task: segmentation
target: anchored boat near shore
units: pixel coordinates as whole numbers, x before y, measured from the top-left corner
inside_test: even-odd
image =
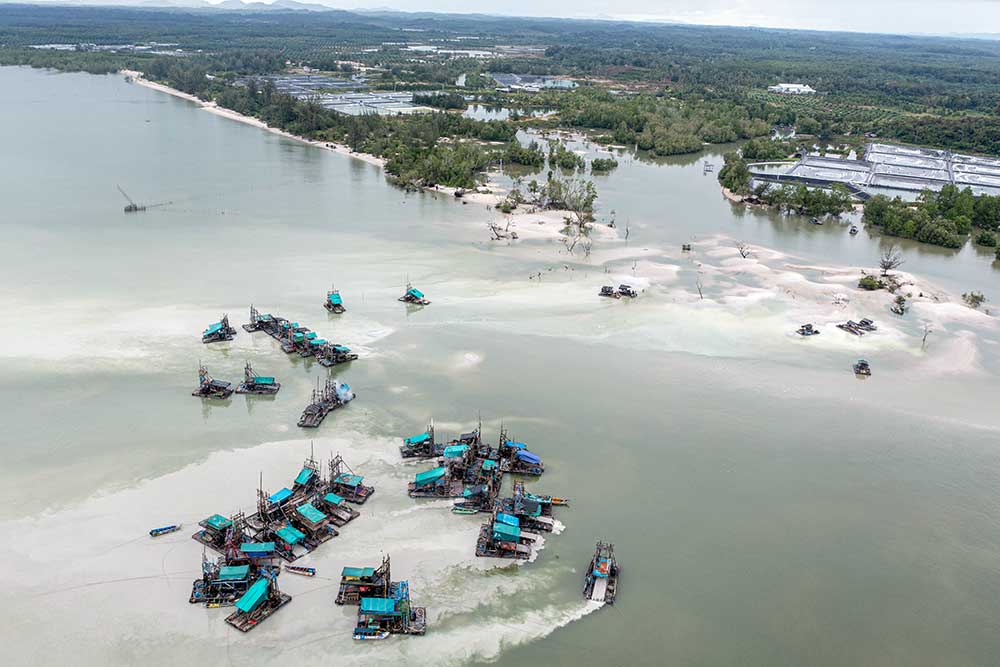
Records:
[[[585,579],[585,585],[583,593],[585,599],[610,604],[614,604],[616,596],[618,580],[620,575],[620,569],[614,554],[614,544],[598,542],[595,553],[591,560]]]

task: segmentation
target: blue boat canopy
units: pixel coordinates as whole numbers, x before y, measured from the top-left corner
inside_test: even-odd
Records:
[[[484,487],[481,485],[476,485],[471,487],[467,487],[463,489],[463,497],[470,497],[480,495],[484,492]]]
[[[336,494],[332,493],[328,493],[322,498],[325,502],[332,505],[337,506],[341,505],[345,501],[342,497]]]
[[[482,463],[482,470],[487,471],[494,470],[497,466],[497,461],[490,459],[484,459]]]
[[[517,451],[516,457],[520,460],[532,464],[539,464],[541,461],[540,457],[535,454],[525,450]]]
[[[334,345],[333,347],[335,351],[342,353],[348,353],[351,351],[348,347],[341,345]]]
[[[266,599],[269,588],[269,580],[263,577],[258,579],[236,603],[235,605],[238,610],[244,613],[249,613],[253,611]]]
[[[520,541],[521,532],[519,527],[509,525],[501,523],[494,523],[493,532],[494,539],[511,542],[511,541]]]
[[[396,600],[389,598],[361,598],[361,614],[400,616],[401,612],[396,610]]]
[[[218,332],[222,330],[223,326],[221,322],[216,322],[208,327],[204,332],[203,335],[210,335]]]
[[[415,298],[422,299],[424,298],[424,294],[419,290],[415,288],[408,289],[407,294]]]
[[[306,503],[296,508],[296,511],[307,520],[313,523],[317,523],[327,518],[325,514],[310,503]]]
[[[319,335],[314,332],[310,332],[306,334],[305,333],[305,337],[310,340],[316,339]]]
[[[351,487],[355,487],[360,486],[364,478],[363,476],[355,475],[346,473],[342,473],[337,475],[334,481],[336,483]]]
[[[462,456],[464,452],[468,450],[468,445],[461,444],[463,445],[455,445],[449,446],[445,448],[443,454],[445,458],[457,458]]]
[[[430,436],[429,432],[424,432],[424,433],[406,438],[404,440],[404,445],[414,445],[429,441],[430,440]]]
[[[304,334],[300,333],[292,333],[292,338],[294,342],[303,342],[305,338]]]
[[[496,520],[501,523],[517,527],[519,526],[519,519],[512,515],[502,512],[498,512],[496,516]]]
[[[319,346],[327,344],[327,341],[324,339],[317,338],[310,341],[310,345],[313,346]]]
[[[520,442],[516,442],[507,440],[504,444],[509,447],[522,450],[527,449],[526,443]]]
[[[308,467],[303,467],[302,469],[293,482],[297,485],[300,485],[308,483],[312,477],[315,471]]]
[[[275,534],[289,545],[294,545],[296,544],[305,538],[305,534],[288,524],[275,532]]]
[[[271,376],[255,376],[253,380],[255,384],[262,385],[275,385],[275,378]]]
[[[273,542],[265,542],[263,543],[242,543],[240,547],[240,551],[247,554],[271,554],[275,550],[275,546]]]
[[[219,514],[213,514],[204,521],[210,527],[217,530],[223,530],[232,525],[231,520]]]
[[[446,472],[446,468],[442,467],[437,468],[419,473],[415,477],[415,484],[419,486],[435,482],[445,476]]]
[[[269,497],[269,502],[274,503],[278,503],[282,502],[286,500],[292,495],[292,491],[286,487],[287,488],[283,488]]]
[[[342,571],[342,577],[349,578],[355,578],[359,579],[364,578],[369,578],[374,577],[375,569],[370,567],[366,568],[344,567]]]
[[[330,303],[334,305],[342,305],[342,298],[338,292],[331,292],[328,296]]]
[[[245,579],[249,576],[249,565],[242,565],[240,566],[224,566],[220,568],[218,580],[223,581],[237,581]]]

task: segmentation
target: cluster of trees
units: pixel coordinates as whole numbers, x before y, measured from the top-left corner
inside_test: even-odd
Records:
[[[740,151],[743,158],[748,161],[773,161],[785,159],[794,154],[796,150],[796,146],[793,143],[785,141],[774,141],[767,138],[756,138],[748,141],[743,144]]]
[[[781,210],[811,216],[837,216],[853,209],[853,201],[849,191],[841,184],[834,184],[828,189],[811,188],[804,185],[775,187],[770,184],[764,183],[754,190],[753,194],[763,203]]]
[[[595,158],[591,160],[591,168],[592,172],[607,172],[615,169],[618,165],[618,161],[613,158]]]
[[[455,93],[434,93],[424,94],[416,93],[413,97],[414,104],[421,105],[442,109],[464,109],[468,106],[465,99],[461,94]]]
[[[751,175],[746,161],[736,152],[732,152],[724,155],[724,164],[718,173],[718,178],[722,186],[734,193],[739,194],[749,194],[750,188]]]
[[[951,248],[961,248],[972,229],[972,220],[975,210],[975,199],[970,189],[959,190],[955,185],[945,185],[939,193],[924,191],[917,202],[906,202],[898,197],[891,199],[882,195],[875,196],[865,203],[864,222],[880,227],[887,234]]]
[[[562,141],[550,141],[549,146],[548,161],[550,169],[559,168],[569,170],[583,169],[585,166],[585,162],[584,158],[571,150]]]
[[[512,139],[508,144],[503,153],[503,160],[508,163],[521,165],[536,168],[542,168],[545,164],[546,156],[537,141],[531,141],[528,146],[522,146],[516,139]]]

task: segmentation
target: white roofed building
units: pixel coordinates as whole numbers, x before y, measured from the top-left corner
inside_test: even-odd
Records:
[[[810,86],[805,84],[793,83],[779,83],[779,84],[768,87],[768,91],[781,94],[791,94],[796,95],[811,94],[815,94],[817,91]]]

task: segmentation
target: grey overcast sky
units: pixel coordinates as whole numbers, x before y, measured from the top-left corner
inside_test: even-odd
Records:
[[[666,21],[718,25],[755,26],[874,32],[950,34],[967,33],[1000,33],[1000,0],[613,0],[392,0],[304,0],[347,9],[360,8],[368,9],[385,8],[407,11],[430,11],[456,13],[472,12],[527,16],[549,16],[583,18],[611,18],[648,21]]]

